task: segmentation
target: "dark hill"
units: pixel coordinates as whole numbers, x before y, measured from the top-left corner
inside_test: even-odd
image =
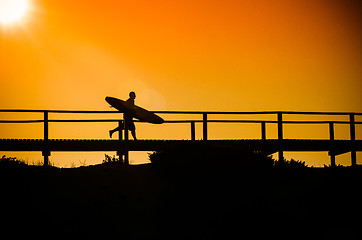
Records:
[[[212,164],[206,165],[207,161],[197,154],[187,159],[201,159],[200,163],[175,161],[164,164],[166,153],[159,153],[162,157],[158,163],[146,165],[128,166],[109,164],[71,169],[65,169],[33,167],[0,167],[2,219],[6,220],[1,226],[3,234],[9,234],[13,237],[23,237],[81,239],[207,239],[241,239],[245,238],[262,239],[268,238],[291,239],[347,239],[360,237],[361,216],[360,189],[362,185],[362,168],[317,169],[305,168],[274,168],[265,158],[265,165],[261,163],[243,164],[217,156],[218,161],[210,160]],[[179,157],[184,158],[181,153]]]

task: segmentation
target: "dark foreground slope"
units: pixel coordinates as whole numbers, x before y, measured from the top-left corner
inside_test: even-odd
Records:
[[[173,164],[165,166],[159,163],[146,165],[126,166],[111,164],[73,169],[65,169],[33,167],[20,167],[12,168],[4,167],[0,169],[1,190],[2,234],[11,234],[12,238],[18,236],[47,238],[86,239],[147,239],[151,238],[174,239],[240,239],[247,238],[260,239],[276,237],[282,239],[360,239],[362,204],[361,199],[362,169],[340,168],[334,169],[286,168],[244,166],[225,161],[224,163],[214,162],[208,165]]]

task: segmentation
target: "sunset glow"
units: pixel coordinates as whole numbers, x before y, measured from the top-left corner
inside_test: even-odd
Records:
[[[27,11],[29,6],[28,0],[0,0],[0,24],[5,25],[20,21],[23,18]]]

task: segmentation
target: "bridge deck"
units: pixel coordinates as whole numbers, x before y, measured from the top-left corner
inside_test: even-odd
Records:
[[[221,147],[235,149],[247,149],[261,151],[270,154],[279,151],[326,151],[331,152],[335,155],[351,151],[362,151],[362,140],[311,140],[289,139],[283,139],[282,141],[275,139],[263,140],[244,139],[240,140],[209,140],[205,141],[199,140],[194,141],[190,140],[136,140],[138,141],[128,140],[128,151],[157,151],[176,147],[180,148],[190,146],[204,146]],[[117,151],[121,149],[125,149],[126,145],[126,141],[112,140],[94,139],[90,140],[86,139],[50,139],[46,141],[42,139],[0,139],[0,151]]]

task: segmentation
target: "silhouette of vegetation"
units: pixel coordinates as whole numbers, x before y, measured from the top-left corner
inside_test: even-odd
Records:
[[[84,167],[87,166],[87,160],[83,159],[85,160],[79,160],[79,163],[80,167]]]
[[[304,161],[294,160],[293,158],[290,160],[288,160],[284,158],[283,161],[279,161],[275,160],[274,162],[274,166],[278,168],[307,168],[308,166]]]
[[[18,159],[15,157],[6,157],[4,154],[0,160],[0,167],[23,167],[28,166],[27,162],[23,161],[25,160]]]
[[[172,149],[156,152],[149,154],[149,159],[151,163],[157,166],[175,166],[179,167],[186,166],[195,168],[213,166],[219,166],[224,165],[236,167],[251,168],[262,168],[262,169],[275,167],[280,168],[307,168],[308,166],[302,161],[292,159],[290,160],[284,159],[283,161],[279,161],[272,158],[272,156],[264,154],[260,152],[256,152],[245,150],[238,150],[218,148],[210,148],[206,147],[202,148],[198,148],[188,147],[190,148]]]
[[[155,152],[149,155],[149,158],[152,164],[159,165],[185,165],[195,167],[203,166],[208,165],[219,165],[223,164],[242,165],[250,166],[253,165],[263,167],[273,166],[273,161],[271,157],[249,151],[232,150],[228,150],[220,148],[199,148],[189,147],[187,148],[178,149],[176,148],[163,151]]]
[[[347,167],[340,164],[336,164],[335,166],[331,166],[331,164],[328,165],[324,164],[324,166],[323,164],[324,168],[343,168]]]
[[[1,159],[0,157],[0,167],[3,168],[16,168],[35,167],[43,167],[43,163],[40,161],[33,162],[29,163],[27,160],[19,159],[16,157],[8,157],[5,155],[3,155]],[[50,162],[49,160],[49,167],[56,168],[51,160]]]
[[[118,163],[120,162],[119,160],[119,156],[118,158],[114,156],[112,157],[106,154],[105,153],[105,157],[102,162],[104,164],[114,163]]]

